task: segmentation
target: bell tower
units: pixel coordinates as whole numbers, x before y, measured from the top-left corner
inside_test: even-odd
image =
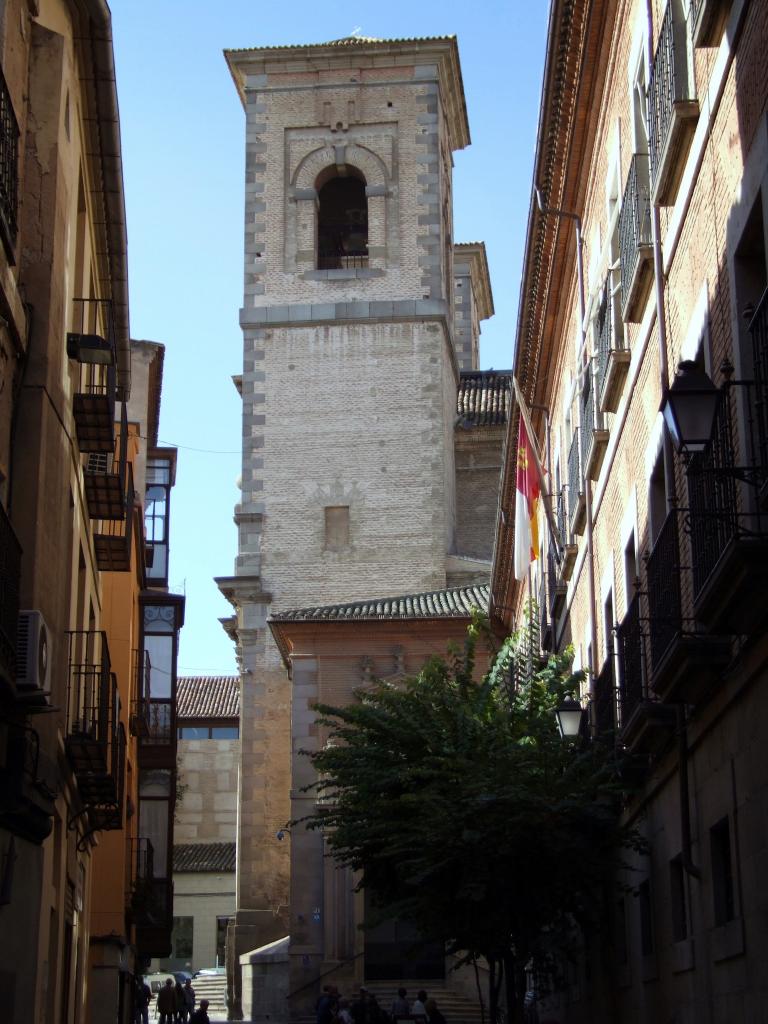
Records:
[[[437,589],[446,586],[446,553],[453,549],[455,528],[454,424],[459,373],[453,323],[452,151],[469,145],[469,134],[455,37],[391,41],[354,37],[323,44],[226,51],[226,58],[246,113],[245,296],[240,318],[244,338],[242,499],[235,512],[239,541],[234,575],[217,581],[236,611],[226,626],[236,643],[241,674],[241,764],[236,923],[230,931],[231,957],[289,934],[290,843],[275,838],[290,816],[291,688],[302,685],[298,668],[290,681],[266,623],[269,615],[285,609]]]

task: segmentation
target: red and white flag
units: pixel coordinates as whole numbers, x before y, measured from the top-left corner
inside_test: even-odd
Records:
[[[521,416],[517,447],[517,478],[515,490],[515,579],[522,580],[526,578],[531,562],[535,562],[539,551],[539,502],[541,498],[541,490],[536,455],[525,424],[526,416]]]

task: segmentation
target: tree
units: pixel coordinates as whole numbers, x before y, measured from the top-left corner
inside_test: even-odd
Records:
[[[442,939],[469,960],[484,956],[491,970],[491,1024],[503,977],[510,1019],[522,1021],[526,966],[546,967],[574,934],[574,925],[589,929],[597,919],[604,880],[618,864],[622,848],[639,843],[634,833],[621,827],[618,814],[621,785],[612,751],[599,743],[576,747],[561,740],[553,711],[567,693],[576,693],[584,674],[571,672],[572,652],[544,657],[534,653],[530,626],[505,641],[487,674],[477,683],[474,678],[477,639],[490,636],[486,625],[478,619],[470,628],[464,652],[430,660],[417,676],[397,685],[380,682],[346,707],[317,705],[318,721],[329,730],[329,743],[311,756],[319,775],[317,810],[304,821],[307,827],[324,829],[336,860],[362,873],[360,883],[387,914],[413,920],[426,939]]]

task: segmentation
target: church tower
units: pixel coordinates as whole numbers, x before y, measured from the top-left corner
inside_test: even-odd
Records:
[[[354,37],[323,44],[226,51],[226,57],[246,113],[245,279],[243,308],[244,362],[240,387],[243,404],[242,500],[235,513],[240,540],[234,575],[217,581],[236,611],[226,625],[236,643],[242,682],[241,719],[242,762],[238,845],[237,916],[229,950],[236,955],[288,934],[289,845],[275,838],[290,816],[292,687],[301,686],[297,673],[291,682],[267,626],[268,617],[286,609],[445,588],[447,554],[456,548],[454,433],[459,366],[454,338],[454,281],[452,219],[452,151],[469,145],[469,136],[457,46],[454,37],[391,41]]]

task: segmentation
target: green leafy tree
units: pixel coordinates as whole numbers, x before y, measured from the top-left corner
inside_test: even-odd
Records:
[[[493,660],[492,667],[478,683],[474,678],[477,641],[490,636],[480,619],[471,626],[464,652],[430,660],[417,676],[397,685],[380,682],[346,707],[317,706],[318,720],[328,729],[329,744],[311,756],[319,775],[317,811],[303,821],[310,828],[324,828],[334,857],[361,873],[361,883],[383,914],[411,920],[427,940],[441,939],[470,961],[485,957],[491,972],[490,1016],[494,1022],[503,978],[510,1020],[522,1020],[526,967],[546,968],[572,939],[577,924],[583,930],[595,925],[604,880],[618,863],[621,849],[638,842],[634,834],[619,827],[617,798],[621,787],[612,753],[603,744],[570,745],[559,737],[554,711],[566,694],[576,692],[583,675],[571,672],[572,653],[540,657],[529,627],[505,641]]]

